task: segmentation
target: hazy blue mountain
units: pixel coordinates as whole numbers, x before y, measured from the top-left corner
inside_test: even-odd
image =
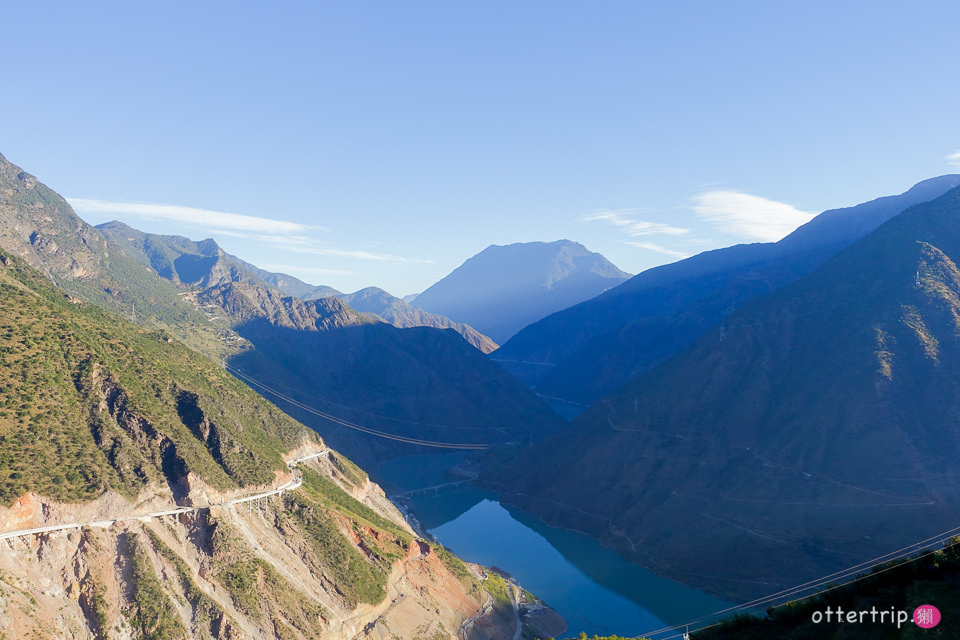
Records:
[[[304,282],[290,275],[281,273],[274,273],[256,269],[254,272],[266,281],[279,289],[288,295],[294,296],[306,300],[322,298],[332,296],[341,295],[341,292],[329,286],[323,285],[312,285]]]
[[[492,467],[490,481],[510,492],[511,500],[554,524],[591,533],[633,559],[671,577],[739,600],[775,591],[888,552],[955,526],[960,509],[960,370],[955,365],[960,359],[960,198],[960,187],[933,201],[911,207],[797,281],[746,303],[689,348],[598,402],[559,433],[521,452],[507,467]]]
[[[369,287],[351,294],[339,294],[335,296],[357,311],[371,315],[398,328],[407,328],[420,326],[455,330],[470,344],[484,353],[490,353],[499,346],[489,338],[464,323],[457,323],[442,315],[429,313],[406,302],[377,287]]]
[[[545,396],[560,398],[586,406],[689,345],[746,301],[775,289],[812,271],[829,257],[911,205],[933,199],[960,183],[960,176],[949,175],[921,182],[902,195],[885,197],[853,207],[826,211],[778,242],[741,245],[708,252],[672,264],[650,269],[596,298],[551,315],[521,331],[492,355],[501,365]]]
[[[227,360],[258,381],[284,382],[283,394],[343,418],[353,419],[373,428],[407,437],[455,442],[508,442],[542,436],[558,426],[560,420],[523,386],[464,342],[453,327],[434,338],[430,331],[372,329],[378,318],[361,314],[335,295],[304,300],[284,293],[266,280],[291,284],[283,275],[266,272],[222,251],[212,239],[196,242],[183,238],[142,233],[118,222],[98,227],[116,245],[170,281],[190,287],[197,308],[217,310],[218,318],[247,342],[240,342],[240,353],[229,353]],[[295,413],[351,457],[371,468],[386,459],[435,449],[404,445],[341,427],[275,398],[284,409]],[[363,309],[377,309],[411,324],[417,319],[441,326],[445,320],[414,308],[401,319],[406,304],[379,289],[368,289],[345,297]],[[474,338],[478,346],[491,345],[481,334],[461,325],[458,329]],[[444,355],[437,359],[428,345],[435,345]]]
[[[286,294],[306,300],[316,299],[340,294],[341,292],[334,288],[326,285],[315,285],[309,284],[287,274],[270,272],[260,269],[249,263],[245,263],[251,272]]]
[[[630,277],[599,254],[587,250],[583,245],[567,240],[552,242],[519,243],[505,246],[493,245],[476,255],[415,298],[411,304],[430,312],[445,315],[453,320],[466,323],[501,344],[525,326],[555,312],[593,297],[621,283]]]

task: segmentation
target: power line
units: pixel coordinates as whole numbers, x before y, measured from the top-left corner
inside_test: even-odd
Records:
[[[439,448],[465,450],[488,450],[492,445],[479,443],[459,443],[439,442],[407,437],[381,431],[345,420],[309,406],[281,393],[250,376],[242,372],[228,364],[224,363],[225,369],[238,377],[264,390],[286,402],[298,408],[336,424],[371,435],[382,438],[409,444]]]
[[[660,634],[672,632],[714,619],[721,615],[731,615],[799,594],[851,576],[865,569],[882,563],[896,561],[929,546],[934,542],[952,538],[960,533],[960,527],[955,527],[926,539],[842,570],[761,598],[725,609],[676,625],[666,627],[643,634],[639,637],[652,637]],[[776,608],[840,588],[899,567],[906,563],[902,563],[868,574],[862,575],[842,584],[835,585],[771,607]],[[929,556],[939,550],[932,550],[908,561],[912,562]],[[701,627],[694,631],[700,631],[721,624],[722,621]],[[683,633],[676,635],[663,637],[658,640],[681,637]]]
[[[489,431],[489,427],[477,426],[444,425],[404,419],[384,415],[341,404],[325,398],[312,398],[312,400],[320,402],[324,404],[345,409],[353,413],[360,414],[393,422],[437,429],[443,429],[467,431]],[[290,387],[273,381],[274,386],[284,388],[290,391]]]

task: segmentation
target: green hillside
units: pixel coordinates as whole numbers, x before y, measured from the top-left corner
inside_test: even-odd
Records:
[[[14,538],[6,543],[18,550],[37,544],[39,551],[13,554],[0,572],[5,610],[18,612],[17,622],[0,622],[0,636],[14,629],[19,637],[114,637],[113,629],[130,629],[132,638],[312,638],[336,632],[348,615],[361,620],[370,613],[359,605],[378,605],[391,593],[400,599],[430,598],[430,610],[419,604],[418,622],[427,630],[461,618],[449,606],[390,579],[400,565],[450,588],[450,599],[480,599],[480,587],[471,576],[451,575],[427,544],[415,540],[400,516],[357,467],[334,452],[302,467],[303,485],[274,499],[233,507],[209,507],[177,517],[115,523],[107,529],[87,528],[53,538]],[[39,524],[47,524],[49,505],[61,502],[76,510],[110,492],[119,493],[106,517],[128,516],[146,502],[192,504],[200,481],[221,491],[273,485],[290,474],[282,455],[305,444],[313,451],[323,446],[318,437],[205,358],[160,331],[148,331],[56,289],[43,275],[8,253],[0,252],[0,504],[7,519],[21,503],[36,506]],[[16,519],[6,530],[32,526]]]
[[[101,233],[78,217],[68,203],[57,193],[0,155],[0,249],[19,257],[48,277],[62,290],[78,298],[115,311],[140,324],[168,331],[182,341],[208,354],[230,352],[230,346],[219,339],[227,325],[213,321],[181,295],[182,291],[170,282],[159,277],[151,268],[131,257],[118,245],[111,244]]]
[[[7,504],[28,490],[66,501],[91,500],[110,488],[132,497],[149,483],[167,483],[177,495],[187,473],[194,472],[219,489],[272,482],[274,472],[285,468],[279,455],[313,434],[208,361],[162,332],[146,331],[90,304],[72,302],[33,269],[4,252],[0,266],[0,500]]]

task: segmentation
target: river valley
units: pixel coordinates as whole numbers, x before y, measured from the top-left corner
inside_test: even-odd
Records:
[[[622,558],[616,553],[583,534],[547,526],[533,516],[498,502],[497,494],[458,482],[447,473],[462,457],[461,453],[407,457],[385,463],[378,468],[376,478],[418,521],[425,532],[466,560],[497,568],[517,579],[522,586],[543,600],[567,620],[569,627],[564,637],[576,637],[582,630],[589,634],[634,636],[697,618],[728,607],[729,603],[661,577]],[[420,489],[445,485],[435,489]]]

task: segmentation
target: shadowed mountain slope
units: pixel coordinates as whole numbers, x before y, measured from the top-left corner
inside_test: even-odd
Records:
[[[566,240],[553,242],[520,243],[504,246],[492,245],[467,261],[444,278],[417,296],[411,304],[427,311],[444,315],[455,321],[466,323],[501,344],[525,326],[552,313],[593,297],[630,277],[600,255],[589,251],[580,244]]]
[[[103,230],[121,244],[107,242],[104,236],[78,219],[64,200],[15,166],[4,163],[3,217],[9,224],[0,240],[16,254],[27,256],[78,294],[78,298],[125,310],[121,301],[135,301],[138,320],[152,328],[165,327],[176,337],[200,336],[190,344],[209,356],[228,360],[253,351],[257,356],[243,360],[245,374],[260,380],[286,380],[297,398],[341,416],[361,415],[384,430],[412,437],[432,436],[435,425],[454,428],[453,442],[502,442],[546,434],[561,422],[538,398],[466,343],[455,331],[427,328],[405,329],[366,327],[374,322],[335,298],[305,300],[285,295],[265,280],[264,273],[223,252],[213,241],[194,242],[184,238],[144,234],[120,224],[109,224]],[[341,429],[313,416],[303,416],[320,432],[331,436],[331,445],[353,452],[372,468],[381,460],[411,452],[408,445],[371,444],[371,436]],[[356,335],[376,336],[370,349],[357,348]],[[287,369],[302,370],[308,367],[318,369],[292,379],[282,374]]]
[[[960,514],[960,283],[960,188],[933,201],[908,209],[798,281],[746,304],[692,346],[599,402],[555,436],[524,452],[496,476],[509,475],[511,500],[554,523],[589,532],[636,560],[672,578],[738,599],[769,593],[871,558],[957,525]]]
[[[273,276],[279,275],[261,270],[223,251],[213,239],[194,241],[182,236],[159,235],[142,232],[116,220],[94,227],[111,242],[119,246],[130,256],[162,277],[175,283],[200,288],[206,288],[230,282],[242,280],[262,286],[274,286],[260,275]]]
[[[550,316],[518,333],[491,357],[543,395],[560,398],[586,406],[688,346],[746,301],[775,289],[812,271],[830,256],[866,234],[907,207],[937,197],[960,183],[960,176],[950,175],[921,182],[900,196],[885,197],[853,207],[824,212],[777,243],[742,245],[712,251],[669,265],[648,270],[596,298]]]
[[[401,329],[381,323],[350,326],[328,331],[301,331],[272,324],[266,317],[258,317],[236,326],[238,333],[257,346],[230,359],[231,367],[308,406],[357,424],[401,437],[456,444],[480,444],[497,446],[539,438],[559,428],[563,421],[526,388],[460,338],[457,332],[420,327]],[[446,449],[413,445],[357,432],[304,410],[284,400],[276,400],[283,409],[314,428],[360,464],[373,470],[380,462],[405,455],[440,452]]]
[[[376,287],[369,287],[351,294],[339,294],[335,296],[361,313],[370,314],[398,328],[429,327],[444,329],[453,329],[462,335],[466,341],[484,353],[490,353],[498,347],[491,339],[465,324],[455,322],[444,316],[427,312],[412,305]]]
[[[72,213],[59,198],[24,175],[14,176],[25,185],[25,202],[3,210],[13,221],[6,238],[25,258],[0,250],[0,534],[76,523],[68,532],[18,535],[4,539],[0,567],[3,596],[0,637],[98,638],[117,635],[140,638],[249,638],[259,640],[354,637],[364,629],[387,628],[401,637],[453,637],[468,617],[480,616],[465,636],[478,640],[503,636],[499,629],[513,622],[513,608],[497,607],[484,615],[482,587],[455,557],[416,538],[394,506],[358,467],[332,450],[299,466],[303,482],[298,486],[285,460],[317,453],[326,447],[322,440],[205,357],[174,340],[167,331],[145,329],[77,296],[104,286],[130,286],[123,295],[143,294],[114,267],[135,265],[133,272],[163,292],[170,286],[80,223],[71,237]],[[292,305],[289,314],[268,298],[259,307],[276,310],[277,319],[301,322],[300,335],[344,322],[364,322],[338,300]],[[281,495],[232,506],[230,499],[288,486]],[[190,505],[194,510],[163,517],[174,505]],[[69,293],[53,286],[48,275],[72,285]],[[25,238],[16,236],[32,223],[39,227]],[[27,257],[46,269],[46,275],[26,264]],[[453,334],[462,348],[484,358]],[[94,302],[109,305],[107,297],[93,295]],[[42,233],[43,241],[29,241],[34,232]]]

